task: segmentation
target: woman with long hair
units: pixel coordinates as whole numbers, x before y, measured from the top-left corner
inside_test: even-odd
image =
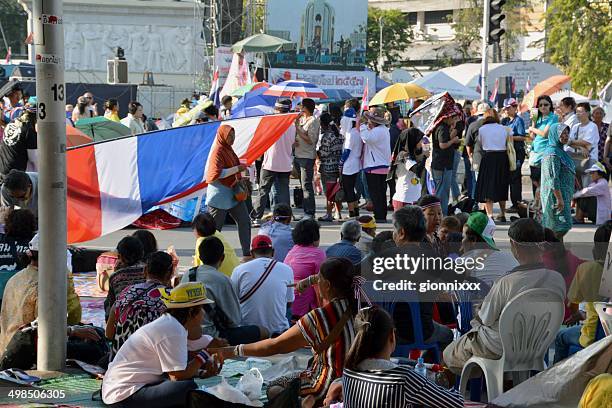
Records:
[[[116,122],[120,122],[119,111],[119,105],[117,99],[109,99],[105,101],[105,110],[104,117],[112,121]]]
[[[222,231],[228,212],[235,221],[238,229],[241,246],[244,257],[250,257],[251,222],[245,201],[248,195],[242,183],[242,172],[246,170],[246,166],[242,164],[232,147],[235,140],[235,131],[230,125],[220,125],[212,149],[206,171],[206,180],[208,184],[206,201],[209,211],[215,221],[217,230]]]
[[[540,185],[541,173],[540,169],[544,150],[547,148],[548,144],[547,140],[552,124],[560,122],[558,116],[552,112],[553,106],[552,99],[546,95],[542,95],[537,98],[537,112],[536,116],[533,120],[533,126],[529,127],[528,131],[532,141],[532,145],[529,162],[534,197],[537,189]]]
[[[540,192],[542,207],[542,225],[553,230],[558,240],[562,241],[564,235],[572,228],[571,202],[574,192],[575,165],[573,159],[563,148],[569,140],[569,129],[567,125],[556,123],[551,126],[548,136],[548,146],[543,152],[541,167],[541,181]]]
[[[78,120],[92,117],[92,111],[88,109],[89,105],[89,100],[84,96],[80,96],[77,100],[77,104],[74,109],[72,115],[72,121],[75,125]]]
[[[360,293],[361,283],[350,260],[343,258],[330,258],[324,262],[317,277],[318,289],[322,298],[326,301],[324,306],[311,310],[286,332],[275,338],[260,341],[255,343],[220,349],[226,359],[245,356],[262,357],[278,354],[290,353],[304,347],[310,347],[313,352],[313,357],[307,371],[297,372],[273,381],[268,390],[269,395],[279,391],[294,379],[299,378],[301,382],[300,395],[315,400],[318,405],[322,402],[332,382],[342,376],[346,354],[354,341],[355,333],[353,326],[354,317],[358,310],[358,301],[355,297],[355,293]]]
[[[413,204],[420,198],[422,191],[422,177],[425,166],[425,156],[423,152],[422,140],[424,135],[418,128],[409,128],[401,132],[393,152],[393,161],[390,173],[391,177],[397,177],[395,192],[392,198],[393,209],[396,210],[406,205]]]
[[[396,335],[393,320],[385,310],[375,307],[368,307],[360,311],[355,318],[355,324],[356,336],[346,358],[343,376],[343,383],[344,405],[353,408],[385,407],[392,408],[404,408],[414,405],[445,408],[463,407],[463,397],[455,391],[448,390],[439,386],[418,374],[413,369],[403,366],[399,366],[391,361],[391,357],[396,345]]]
[[[483,177],[478,177],[475,196],[477,201],[483,203],[488,217],[493,218],[493,206],[495,202],[499,203],[501,214],[495,218],[495,221],[502,222],[506,222],[505,213],[506,201],[508,197],[509,184],[510,180],[510,169],[506,147],[509,136],[511,137],[509,128],[502,126],[499,122],[499,118],[495,109],[488,109],[484,115],[484,121],[478,132],[478,140],[482,147],[483,155],[480,166],[479,173]]]
[[[120,240],[117,246],[118,259],[115,267],[115,271],[109,280],[109,288],[107,296],[104,303],[105,309],[105,319],[108,320],[111,307],[113,306],[119,294],[126,288],[131,285],[144,282],[145,278],[144,272],[145,266],[143,262],[144,250],[143,245],[140,240],[132,236],[127,236]]]

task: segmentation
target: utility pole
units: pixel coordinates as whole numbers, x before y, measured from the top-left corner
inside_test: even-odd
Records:
[[[36,81],[38,129],[39,181],[38,187],[39,201],[39,229],[40,235],[38,301],[38,333],[37,370],[48,371],[64,369],[65,363],[67,336],[67,277],[66,176],[66,145],[64,59],[63,10],[62,0],[34,0],[33,5],[34,35],[36,70]]]
[[[488,72],[488,54],[489,28],[490,6],[490,0],[485,0],[484,3],[483,21],[482,42],[482,56],[481,79],[481,100],[486,101],[488,96],[487,82]]]
[[[379,75],[382,74],[383,66],[383,18],[381,15],[379,18]]]

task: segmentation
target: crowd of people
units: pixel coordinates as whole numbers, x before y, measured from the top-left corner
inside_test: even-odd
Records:
[[[154,234],[142,229],[118,241],[115,251],[101,254],[97,261],[100,288],[106,291],[104,328],[81,324],[81,306],[73,285],[71,251],[67,268],[68,317],[67,356],[106,368],[101,399],[111,406],[183,406],[187,394],[198,387],[193,379],[218,375],[225,359],[268,356],[310,348],[313,354],[306,370],[290,373],[267,384],[268,399],[290,391],[297,380],[303,406],[405,406],[462,407],[465,397],[436,380],[422,375],[392,357],[399,346],[411,347],[420,338],[419,356],[448,368],[444,376],[451,385],[471,356],[499,359],[503,352],[500,330],[501,313],[516,295],[530,289],[548,289],[564,312],[564,328],[556,327],[554,364],[570,357],[572,349],[586,348],[598,340],[598,318],[593,303],[601,300],[599,286],[612,230],[610,193],[608,188],[610,131],[600,111],[566,97],[556,111],[549,97],[541,96],[530,124],[520,116],[516,100],[508,100],[500,112],[482,101],[460,105],[446,99],[428,129],[417,128],[424,122],[417,100],[409,114],[392,105],[371,107],[362,112],[358,100],[351,99],[340,109],[323,112],[308,97],[301,101],[296,121],[260,159],[252,201],[242,174],[248,169],[234,152],[235,130],[225,123],[217,131],[207,172],[206,212],[197,214],[192,224],[195,242],[193,267],[179,277],[175,252],[159,250]],[[36,101],[24,101],[17,87],[2,101],[4,137],[0,145],[1,200],[4,231],[0,236],[0,284],[2,300],[0,323],[0,367],[30,368],[34,351],[21,345],[24,327],[36,328],[38,291],[38,260],[37,209],[37,173],[26,171],[36,162]],[[458,313],[456,298],[467,295],[452,290],[400,298],[390,303],[370,295],[371,273],[379,258],[393,259],[400,255],[422,259],[482,260],[484,268],[470,268],[461,274],[426,264],[409,274],[422,283],[463,281],[481,284],[481,291],[468,297],[469,308]],[[562,244],[573,224],[587,222],[597,226],[593,239],[593,260],[580,259]],[[136,135],[147,130],[140,103],[130,102],[128,118],[120,120]],[[336,244],[321,248],[321,224],[343,220]],[[508,229],[509,251],[501,251],[494,239],[496,224],[506,222],[508,214],[517,214]],[[96,115],[93,97],[82,96],[70,116],[71,121]],[[228,214],[236,221],[242,258],[236,255],[223,230]],[[194,124],[229,117],[232,101],[225,99],[222,113],[215,107],[193,118]],[[527,206],[522,195],[522,167],[528,159],[535,200]],[[293,176],[301,186],[294,191],[294,206],[303,208],[303,218],[294,216],[289,187]],[[319,182],[326,199],[324,215],[317,219],[316,193]],[[106,118],[119,120],[117,100],[106,101]],[[275,105],[276,114],[292,111],[292,101],[280,98]],[[378,226],[391,221],[392,231],[378,231]],[[458,176],[461,162],[465,169],[462,183]],[[405,279],[405,269],[390,273]],[[341,216],[346,203],[349,217]],[[415,302],[419,318],[413,321]],[[500,215],[493,213],[498,202]]]

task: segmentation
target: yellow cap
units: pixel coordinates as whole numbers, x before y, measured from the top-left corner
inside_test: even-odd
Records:
[[[187,283],[183,283],[168,292],[166,291],[162,296],[167,308],[171,309],[174,308],[187,308],[199,305],[214,303],[214,302],[206,297],[206,290],[202,282],[189,282]]]

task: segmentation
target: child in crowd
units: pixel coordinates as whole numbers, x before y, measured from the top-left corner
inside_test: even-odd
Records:
[[[216,225],[212,216],[208,213],[199,213],[193,221],[192,226],[194,234],[197,238],[195,248],[195,253],[193,265],[195,267],[202,265],[199,250],[201,244],[206,237],[214,236],[221,240],[224,246],[224,260],[218,270],[229,277],[230,277],[235,267],[237,267],[240,262],[234,250],[221,233],[216,229]]]
[[[442,246],[444,254],[450,257],[455,258],[459,256],[462,238],[463,238],[462,231],[462,223],[456,216],[445,216],[442,220],[439,232],[439,236]]]

